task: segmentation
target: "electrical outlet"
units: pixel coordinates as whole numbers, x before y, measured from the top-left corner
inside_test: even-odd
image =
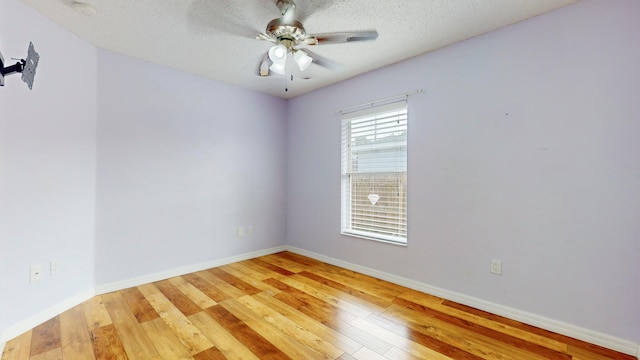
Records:
[[[248,225],[247,228],[247,234],[248,236],[252,236],[254,234],[254,230],[252,225]]]
[[[243,226],[239,226],[238,229],[238,237],[243,237],[245,233],[245,228]]]
[[[42,276],[42,265],[32,265],[30,269],[30,282],[32,283],[40,281]]]
[[[497,275],[501,275],[502,269],[502,265],[501,260],[493,259],[492,259],[491,263],[490,272]]]
[[[50,273],[51,275],[55,275],[59,272],[60,268],[59,263],[57,260],[51,260],[50,265]]]

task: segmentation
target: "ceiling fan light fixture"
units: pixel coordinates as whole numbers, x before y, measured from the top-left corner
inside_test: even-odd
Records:
[[[305,70],[309,67],[313,60],[305,51],[301,50],[297,50],[296,52],[295,50],[293,57],[301,72]]]
[[[285,46],[281,45],[275,45],[269,49],[269,54],[268,52],[269,57],[274,64],[280,64],[284,66],[286,59],[287,50]]]
[[[285,66],[283,62],[282,64],[274,62],[269,68],[272,71],[277,74],[284,75],[285,73]]]

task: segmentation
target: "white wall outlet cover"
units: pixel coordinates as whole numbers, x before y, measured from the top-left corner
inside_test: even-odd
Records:
[[[501,269],[502,263],[501,265],[501,260],[493,259],[491,262],[491,267],[490,269],[491,273],[499,275],[501,274]]]
[[[30,269],[30,282],[36,282],[40,280],[41,280],[42,274],[42,265],[32,265]]]

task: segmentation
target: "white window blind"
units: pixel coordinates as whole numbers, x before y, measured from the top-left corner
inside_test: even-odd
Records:
[[[407,102],[402,101],[342,114],[342,233],[362,237],[391,242],[406,244],[407,238]]]

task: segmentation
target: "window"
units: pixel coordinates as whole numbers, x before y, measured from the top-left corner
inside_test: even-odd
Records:
[[[401,244],[407,244],[407,102],[403,101],[342,114],[342,234]]]

